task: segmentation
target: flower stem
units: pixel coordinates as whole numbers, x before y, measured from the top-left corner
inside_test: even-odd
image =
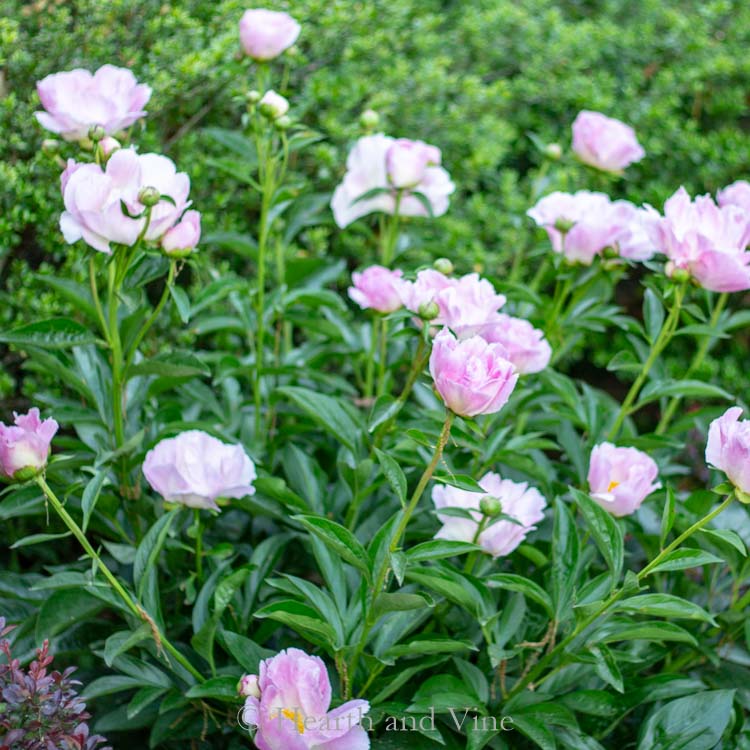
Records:
[[[634,403],[653,365],[669,342],[677,328],[682,303],[686,289],[686,284],[682,283],[676,288],[674,301],[671,311],[663,324],[647,358],[638,376],[632,385],[621,406],[607,439],[611,441],[617,437],[625,419],[631,412]]]
[[[688,369],[684,375],[684,379],[689,379],[695,371],[699,369],[709,349],[716,339],[710,336],[704,336],[700,345]],[[655,431],[655,434],[660,435],[664,434],[669,426],[682,398],[680,395],[674,395],[670,401],[661,418]],[[719,295],[713,310],[709,325],[713,329],[717,326],[718,322],[727,302],[729,296],[726,292]]]
[[[117,283],[118,270],[117,265],[117,258],[110,261],[108,281],[108,310],[109,318],[108,327],[109,331],[108,338],[112,354],[112,388],[113,418],[115,437],[115,450],[121,448],[124,443],[125,432],[124,427],[122,380],[123,372],[123,356],[118,323],[118,313],[119,287]]]
[[[509,694],[511,698],[532,683],[536,687],[562,668],[562,664],[558,666],[537,682],[537,679],[544,671],[584,631],[603,615],[626,594],[627,588],[621,587],[612,593],[608,599],[604,601],[600,607],[577,625],[572,632],[544,657],[537,664],[526,676],[519,680]],[[734,493],[730,493],[723,502],[702,518],[693,524],[666,547],[647,565],[636,576],[639,583],[645,578],[673,551],[696,532],[701,529],[728,507],[734,498]]]
[[[202,558],[203,554],[202,547],[202,529],[201,518],[199,509],[194,509],[195,541],[196,580],[199,585],[203,576],[203,571]]]
[[[370,345],[367,357],[365,375],[365,381],[364,392],[365,398],[370,399],[373,395],[374,378],[375,368],[375,356],[378,346],[378,339],[380,331],[380,317],[374,317],[370,329]]]
[[[109,329],[107,321],[105,317],[98,290],[97,284],[96,273],[95,258],[92,256],[89,261],[89,280],[92,297],[100,326],[105,339],[109,345]]]
[[[39,486],[57,513],[88,555],[96,564],[113,589],[133,615],[147,623],[151,629],[158,648],[163,648],[173,656],[175,660],[197,680],[202,683],[205,679],[192,664],[174,646],[161,631],[156,623],[121,584],[106,565],[90,543],[81,528],[67,511],[55,494],[48,485],[44,477],[40,475],[36,479]]]

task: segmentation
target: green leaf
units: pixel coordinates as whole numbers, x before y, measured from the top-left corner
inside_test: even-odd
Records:
[[[39,643],[58,634],[68,630],[77,623],[83,621],[90,622],[94,615],[101,610],[104,606],[101,600],[82,590],[72,589],[64,589],[56,591],[43,602],[37,617],[36,630],[36,639]]]
[[[412,563],[448,558],[479,551],[483,549],[477,545],[467,542],[447,540],[432,540],[413,546],[405,552],[409,562]]]
[[[619,610],[634,614],[651,615],[668,618],[696,620],[716,624],[712,615],[695,603],[669,594],[654,593],[635,596],[619,602],[616,606]]]
[[[650,621],[638,623],[630,622],[608,623],[597,635],[596,640],[605,643],[609,643],[622,641],[641,640],[659,642],[669,641],[686,643],[697,646],[696,639],[687,631],[671,622]]]
[[[81,502],[83,514],[82,526],[82,530],[86,532],[91,516],[94,510],[104,483],[107,481],[107,474],[105,470],[99,470],[88,483],[83,493]]]
[[[663,324],[665,315],[663,305],[657,294],[652,289],[648,288],[644,292],[643,314],[646,331],[648,336],[649,342],[653,344],[660,332]]]
[[[93,699],[123,691],[142,688],[143,684],[141,680],[129,676],[121,675],[114,675],[99,678],[85,686],[80,695],[82,699],[87,701]]]
[[[717,746],[733,715],[732,708],[735,690],[706,691],[676,699],[657,708],[651,713],[642,727],[637,750],[711,750]]]
[[[583,514],[588,529],[612,573],[612,586],[616,585],[621,573],[624,561],[624,539],[621,525],[605,510],[596,503],[585,493],[571,487],[570,489]]]
[[[14,549],[46,543],[59,540],[71,536],[71,532],[63,532],[61,533],[42,533],[34,534],[24,537],[10,545],[10,549]]]
[[[5,332],[0,332],[0,342],[22,346],[27,345],[36,346],[47,349],[61,349],[95,343],[97,339],[93,332],[74,320],[66,318],[53,318],[33,323],[27,324]]]
[[[274,655],[274,652],[260,646],[248,638],[244,636],[225,630],[221,631],[217,634],[217,640],[225,650],[247,674],[257,674],[259,670],[259,665],[261,661]]]
[[[620,693],[624,693],[624,688],[622,675],[613,652],[609,648],[602,644],[590,649],[590,653],[594,656],[595,662],[595,671],[600,678]]]
[[[131,720],[160,698],[167,692],[167,688],[154,686],[145,686],[140,689],[133,697],[127,707],[127,718]]]
[[[238,678],[231,676],[219,676],[208,680],[192,687],[186,692],[186,697],[191,699],[202,698],[210,698],[226,702],[236,703],[241,700],[237,693],[237,688]]]
[[[408,656],[412,657],[434,654],[459,653],[467,650],[478,651],[477,647],[470,641],[444,636],[425,636],[400,645],[393,646],[385,651],[383,659],[395,659]]]
[[[254,613],[255,617],[261,619],[268,618],[282,623],[297,631],[304,637],[317,643],[321,638],[328,647],[332,647],[336,640],[336,635],[331,625],[323,620],[314,609],[296,600],[286,599],[276,601],[261,608]]]
[[[675,550],[668,554],[661,563],[651,570],[649,574],[653,574],[659,572],[674,571],[693,568],[708,564],[724,563],[722,559],[708,552],[696,549],[683,548]]]
[[[402,506],[405,507],[406,503],[407,481],[403,471],[397,461],[390,456],[379,449],[375,448],[376,455],[384,475],[393,489]]]
[[[165,542],[171,525],[180,509],[175,509],[165,514],[154,523],[148,531],[139,545],[135,556],[133,573],[134,583],[141,597],[145,573],[156,565],[162,548]]]
[[[293,517],[320,540],[347,562],[358,569],[370,580],[371,574],[368,555],[365,549],[359,541],[349,530],[337,523],[328,519],[317,516],[307,515],[298,515]]]
[[[107,666],[111,667],[114,661],[121,655],[140,643],[151,638],[153,634],[150,627],[147,623],[143,623],[136,631],[126,631],[115,633],[108,638],[105,644],[104,655],[104,659]]]
[[[552,564],[550,574],[551,579],[555,618],[559,622],[563,621],[572,615],[572,602],[576,584],[579,555],[579,542],[574,521],[568,508],[562,500],[558,498],[555,504],[555,514],[552,543]]]
[[[666,500],[662,515],[660,531],[660,547],[664,547],[667,538],[673,526],[675,518],[675,494],[672,487],[668,486],[666,490]]]
[[[734,396],[722,388],[703,381],[693,380],[668,381],[658,380],[648,384],[641,393],[640,398],[633,411],[637,410],[648,403],[662,398],[676,396],[684,397],[713,398],[728,400],[733,400]]]
[[[175,378],[206,377],[211,375],[210,368],[193,354],[182,352],[172,352],[158,355],[144,360],[130,367],[128,373],[129,377],[141,375],[154,375]]]
[[[190,300],[185,290],[175,284],[169,287],[169,290],[179,316],[183,324],[187,324],[190,320],[192,314]]]
[[[708,529],[704,528],[697,532],[712,542],[722,544],[728,544],[737,550],[743,557],[747,557],[747,550],[741,537],[734,531],[727,529]]]
[[[543,588],[533,581],[518,575],[512,574],[496,574],[490,576],[487,580],[490,588],[499,588],[520,593],[524,596],[540,605],[546,611],[550,618],[554,617],[554,609],[552,601],[549,595]]]
[[[395,611],[405,611],[435,606],[430,598],[423,594],[395,592],[384,592],[377,597],[373,611],[373,621],[377,620],[384,614]]]

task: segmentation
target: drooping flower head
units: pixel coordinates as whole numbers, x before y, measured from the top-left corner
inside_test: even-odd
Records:
[[[403,273],[399,270],[391,270],[379,265],[373,265],[360,272],[352,273],[353,286],[348,289],[348,296],[363,309],[373,309],[381,313],[391,313],[403,306],[399,292],[399,280]]]
[[[373,212],[395,213],[397,190],[389,179],[387,156],[392,146],[397,143],[395,139],[381,134],[360,137],[347,158],[347,171],[341,184],[336,188],[331,202],[331,206],[336,223],[343,228],[359,218]],[[435,217],[447,212],[449,197],[455,189],[448,173],[442,167],[428,164],[424,169],[420,181],[403,192],[399,206],[399,214],[403,216],[429,216],[429,212],[423,203],[412,193],[421,193],[427,200]],[[393,163],[393,174],[400,180],[403,161],[397,159],[395,150],[392,154]],[[435,158],[440,150],[426,144],[419,144],[429,158]],[[362,196],[378,189],[384,191],[361,200]],[[397,153],[403,156],[403,149]],[[404,175],[408,170],[403,166]]]
[[[27,414],[14,414],[14,425],[8,426],[0,421],[0,472],[9,479],[22,472],[27,473],[39,472],[46,466],[50,451],[51,442],[59,427],[58,423],[51,417],[41,421],[39,408],[31,408]]]
[[[496,343],[502,345],[508,358],[520,374],[528,374],[540,372],[548,366],[551,356],[551,348],[542,331],[535,328],[526,320],[501,313],[497,313],[491,321],[479,331],[479,335],[489,343]]]
[[[640,161],[646,153],[639,143],[633,128],[616,119],[608,117],[598,112],[584,110],[579,113],[572,126],[573,137],[572,148],[579,158],[586,164],[611,173],[620,173],[631,164]]]
[[[709,430],[705,455],[707,463],[724,472],[732,484],[745,494],[750,493],[750,421],[745,420],[739,421],[743,410],[738,407],[731,407],[722,416],[712,421]]]
[[[261,663],[257,685],[260,695],[249,695],[246,699],[241,720],[247,728],[258,727],[254,740],[259,750],[368,750],[370,743],[367,733],[359,724],[369,710],[369,702],[362,700],[352,700],[330,711],[332,694],[330,680],[324,663],[319,657],[311,656],[298,649],[290,648]]]
[[[101,126],[107,135],[112,135],[124,130],[146,114],[144,108],[151,95],[151,87],[138,83],[131,70],[105,64],[94,73],[81,69],[49,75],[37,83],[37,89],[44,111],[35,113],[37,119],[44,128],[60,135],[67,141],[86,139],[92,126]]]
[[[588,480],[592,498],[604,509],[616,516],[629,515],[639,508],[645,498],[661,486],[658,480],[658,466],[646,453],[631,447],[617,447],[607,441],[594,447],[591,453]]]
[[[431,495],[437,511],[446,508],[461,508],[470,511],[471,519],[438,513],[438,517],[443,524],[436,538],[458,541],[473,542],[483,515],[480,507],[483,499],[489,496],[499,501],[502,513],[515,519],[518,523],[507,520],[490,521],[478,538],[477,543],[494,557],[509,555],[518,546],[543,518],[547,500],[534,488],[530,488],[527,483],[517,483],[503,478],[497,473],[489,472],[477,482],[485,492],[473,492],[445,485],[436,485]]]
[[[667,272],[670,276],[678,269],[685,269],[706,290],[721,292],[732,292],[750,289],[750,254],[746,249],[750,241],[750,214],[738,205],[728,203],[719,207],[709,195],[698,196],[692,202],[686,190],[682,187],[665,202],[663,217],[648,206],[652,219],[649,229],[653,241],[657,248],[668,257]]]
[[[254,494],[253,482],[256,477],[255,466],[241,445],[228,445],[202,431],[191,430],[161,441],[147,453],[143,465],[143,473],[151,487],[168,502],[182,504],[193,508],[218,510],[217,498],[238,498]]]
[[[286,13],[273,11],[265,9],[250,9],[245,12],[240,20],[239,29],[241,45],[247,55],[257,61],[267,61],[277,57],[296,42],[301,30],[301,25]]]
[[[518,380],[518,374],[506,355],[505,349],[500,344],[488,344],[482,337],[476,336],[460,341],[447,329],[443,329],[435,337],[429,363],[429,368],[437,390],[447,407],[460,416],[471,417],[481,414],[493,414],[500,410],[507,402]]]
[[[170,256],[181,257],[191,252],[195,249],[200,239],[201,233],[201,214],[194,210],[188,210],[183,215],[179,222],[165,233],[161,240],[162,249]]]
[[[65,209],[60,219],[60,227],[66,241],[71,244],[82,238],[92,249],[111,254],[110,243],[133,246],[144,228],[147,219],[141,215],[145,208],[141,199],[143,188],[154,188],[159,194],[169,196],[172,201],[160,200],[151,210],[151,217],[144,238],[148,241],[157,241],[177,223],[189,204],[188,197],[191,182],[185,173],[177,172],[175,165],[169,158],[156,154],[138,154],[134,149],[119,149],[112,154],[104,168],[96,164],[69,165],[62,176],[63,197]]]

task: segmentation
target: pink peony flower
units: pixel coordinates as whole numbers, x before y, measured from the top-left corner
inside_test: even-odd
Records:
[[[632,163],[640,161],[646,153],[638,142],[633,129],[620,121],[596,112],[583,110],[579,113],[572,126],[573,138],[572,149],[584,163],[607,172],[619,173]]]
[[[750,214],[750,183],[743,180],[735,182],[721,190],[717,192],[717,204],[722,207],[732,205],[738,206]]]
[[[603,193],[579,191],[574,194],[555,192],[542,198],[527,214],[539,225],[546,229],[555,252],[563,253],[568,260],[589,265],[607,246],[616,249],[624,257],[636,260],[646,260],[654,254],[653,244],[646,233],[644,224],[651,217],[627,201],[612,201]]]
[[[610,443],[604,442],[594,447],[591,453],[588,480],[592,498],[604,509],[618,517],[631,514],[638,509],[646,497],[662,486],[657,480],[658,468],[655,462],[646,454],[632,447],[617,447]]]
[[[179,222],[165,233],[161,240],[161,245],[164,251],[169,255],[173,255],[182,256],[192,251],[197,245],[200,239],[201,233],[201,215],[198,211],[192,210],[188,210],[183,215]]]
[[[722,416],[712,421],[710,425],[705,455],[707,463],[724,472],[732,484],[743,493],[750,493],[750,421],[738,421],[743,411],[738,407],[731,407]]]
[[[750,214],[737,205],[729,204],[719,207],[709,195],[699,196],[692,201],[686,190],[682,187],[665,202],[663,218],[653,208],[647,207],[651,220],[649,231],[655,246],[668,257],[667,272],[670,276],[677,269],[685,269],[705,289],[720,292],[733,292],[750,289],[750,253],[745,250],[750,240]]]
[[[265,9],[251,9],[244,12],[239,24],[240,39],[241,45],[246,54],[257,61],[267,61],[275,58],[296,42],[301,30],[301,25],[286,13],[272,11]]]
[[[402,275],[401,270],[391,270],[379,265],[373,265],[360,272],[352,273],[353,286],[348,289],[348,296],[363,309],[373,309],[381,313],[391,313],[403,306],[399,292],[399,280]]]
[[[31,408],[27,414],[21,415],[14,413],[14,426],[8,426],[0,421],[0,471],[7,477],[12,478],[19,472],[25,470],[40,471],[46,466],[50,451],[51,442],[59,427],[58,423],[51,417],[41,421],[39,408]]]
[[[368,750],[371,741],[360,723],[369,710],[369,702],[362,700],[352,700],[330,711],[332,693],[329,676],[324,663],[319,657],[311,656],[298,649],[291,648],[261,662],[258,682],[260,697],[248,696],[241,715],[245,727],[258,727],[254,740],[259,750]]]
[[[216,498],[238,498],[254,494],[253,482],[256,477],[255,467],[241,445],[228,445],[202,431],[190,430],[160,442],[147,453],[143,465],[143,473],[153,490],[161,495],[166,502],[183,504],[188,507],[218,510]]]
[[[331,206],[336,223],[343,228],[359,218],[373,212],[394,213],[396,201],[394,188],[389,181],[386,163],[387,152],[395,142],[393,138],[380,134],[360,137],[347,158],[347,171],[343,180],[336,189],[331,202]],[[448,173],[441,166],[427,166],[419,183],[413,186],[413,192],[419,192],[427,198],[435,217],[446,213],[449,203],[448,196],[452,194],[455,188]],[[418,198],[406,191],[403,195],[399,207],[399,214],[405,216],[428,216],[429,212]],[[364,200],[357,200],[376,188],[385,191]],[[439,152],[436,148],[422,144],[425,149],[434,149],[433,156]]]
[[[443,525],[435,538],[458,541],[473,542],[483,515],[480,509],[481,500],[488,496],[498,499],[502,507],[502,513],[515,519],[520,523],[504,520],[492,521],[479,536],[478,544],[495,558],[509,554],[519,546],[529,532],[535,529],[534,525],[543,519],[546,500],[536,489],[528,487],[528,483],[518,483],[502,478],[497,473],[489,472],[478,483],[486,493],[468,491],[448,486],[436,485],[432,493],[433,502],[438,511],[444,508],[462,508],[470,511],[472,519],[464,518],[437,513]]]
[[[481,414],[491,414],[500,410],[507,402],[519,377],[500,344],[489,344],[478,335],[462,341],[457,340],[449,330],[444,328],[434,339],[429,365],[436,389],[449,409],[460,416],[471,417]]]
[[[480,330],[479,335],[489,343],[501,344],[505,350],[506,356],[520,374],[528,374],[540,372],[548,366],[551,356],[551,348],[542,331],[535,328],[526,320],[504,314],[498,313],[493,320]]]
[[[35,113],[37,119],[44,128],[60,135],[67,141],[85,139],[92,126],[101,126],[109,136],[123,130],[146,115],[144,108],[152,93],[148,85],[139,84],[130,70],[105,64],[93,74],[86,70],[80,69],[49,75],[37,83],[37,89],[44,111]]]
[[[441,152],[437,147],[431,146],[420,141],[414,141],[406,139],[398,139],[391,144],[386,154],[386,169],[389,181],[396,188],[414,188],[424,179],[427,166],[439,166],[441,162]]]
[[[144,238],[149,241],[157,241],[177,222],[189,204],[188,197],[191,182],[185,173],[177,172],[174,163],[166,157],[155,154],[138,154],[132,149],[119,149],[112,154],[104,169],[95,164],[68,166],[62,179],[65,210],[60,219],[60,227],[66,241],[71,244],[82,238],[93,249],[111,254],[110,242],[133,246],[145,226],[146,217],[132,218],[124,213],[122,203],[126,206],[131,216],[139,216],[145,208],[139,201],[139,192],[146,187],[153,187],[162,194],[170,196],[174,203],[162,199],[151,211],[151,219]]]
[[[402,301],[407,309],[418,314],[422,306],[434,301],[439,307],[439,316],[431,321],[431,325],[448,327],[460,338],[465,338],[475,335],[484,328],[488,322],[494,319],[498,310],[506,303],[505,295],[497,294],[491,283],[474,273],[459,277],[448,277],[432,268],[418,272],[415,282],[403,281],[399,287]]]

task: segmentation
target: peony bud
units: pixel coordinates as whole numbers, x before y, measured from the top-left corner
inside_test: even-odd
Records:
[[[372,132],[378,127],[380,119],[379,114],[375,111],[371,109],[365,109],[360,116],[359,121],[362,128],[368,132]]]
[[[558,231],[562,233],[567,233],[575,226],[575,222],[565,218],[561,217],[556,220],[554,224],[554,228]]]
[[[60,150],[60,142],[54,139],[44,139],[41,146],[43,153],[50,155],[56,155]]]
[[[257,675],[244,675],[237,684],[237,691],[239,695],[246,698],[251,697],[258,699],[261,697],[261,692],[259,686],[259,679]]]
[[[285,115],[289,109],[289,104],[287,99],[270,89],[264,94],[259,103],[259,109],[262,115],[267,118],[273,120],[277,119]]]
[[[502,503],[498,498],[491,495],[486,495],[481,498],[479,507],[482,514],[489,518],[495,518],[502,514]]]
[[[109,157],[115,151],[121,148],[120,142],[116,139],[108,135],[99,142],[99,148],[101,152],[105,157]]]
[[[246,100],[249,104],[253,105],[257,104],[261,100],[262,96],[260,92],[256,90],[251,90],[246,93]]]
[[[449,259],[445,258],[439,258],[434,261],[433,266],[434,269],[446,276],[450,276],[454,271],[454,265]]]
[[[420,304],[417,311],[420,318],[425,321],[431,321],[437,318],[440,314],[440,308],[437,302],[433,301],[431,301]]]
[[[289,129],[293,124],[291,118],[287,115],[283,115],[274,121],[274,126],[277,130],[281,131],[285,131]]]
[[[161,193],[156,187],[146,186],[141,189],[138,194],[138,200],[144,207],[153,207],[157,205],[161,199]]]
[[[19,481],[25,481],[32,478],[44,469],[47,463],[51,442],[59,427],[57,422],[51,418],[41,421],[39,408],[33,408],[25,415],[14,414],[14,426],[8,426],[0,421],[0,472],[7,478]]]
[[[551,160],[556,161],[560,160],[562,156],[563,151],[560,145],[556,143],[552,143],[547,145],[544,149],[544,155]]]
[[[615,259],[619,257],[619,253],[616,247],[610,246],[606,246],[602,251],[602,257],[606,259]]]
[[[100,125],[95,125],[90,127],[88,131],[88,137],[92,142],[97,143],[103,139],[107,134],[105,129]]]
[[[183,257],[192,252],[197,245],[201,234],[201,217],[200,212],[188,209],[177,224],[165,233],[161,241],[162,248],[167,255],[174,257]]]

